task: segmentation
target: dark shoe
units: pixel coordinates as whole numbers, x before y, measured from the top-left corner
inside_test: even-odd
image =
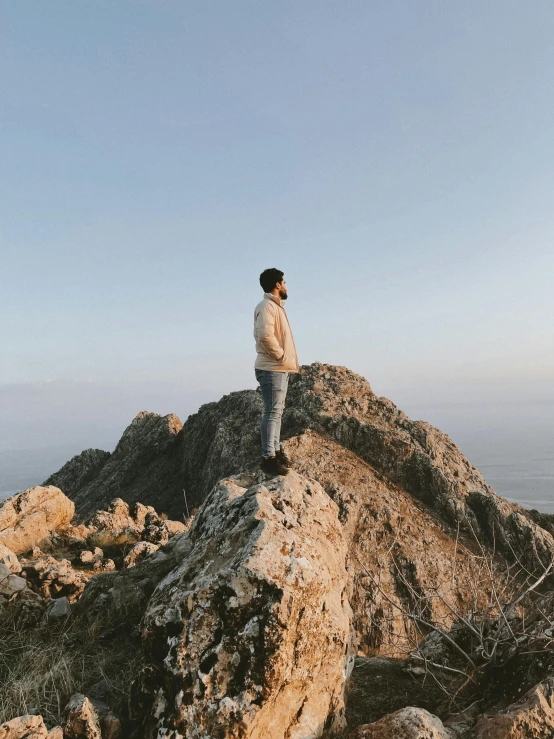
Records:
[[[275,456],[278,461],[284,466],[288,468],[292,467],[292,461],[287,456],[285,451],[281,448],[282,449],[277,450]]]
[[[274,476],[281,475],[285,475],[289,472],[288,468],[281,464],[275,456],[273,457],[262,457],[260,463],[260,469],[266,473]]]

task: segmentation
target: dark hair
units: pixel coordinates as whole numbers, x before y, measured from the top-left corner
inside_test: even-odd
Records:
[[[265,293],[271,292],[275,288],[276,284],[282,281],[284,276],[283,272],[275,268],[270,268],[263,271],[260,276],[260,283]]]

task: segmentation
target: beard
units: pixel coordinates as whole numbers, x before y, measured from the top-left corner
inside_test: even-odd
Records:
[[[287,300],[288,296],[287,292],[285,291],[279,291],[279,295],[282,301],[283,300]]]

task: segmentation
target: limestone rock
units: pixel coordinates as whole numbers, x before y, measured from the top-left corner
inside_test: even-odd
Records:
[[[445,727],[439,718],[431,714],[423,708],[417,708],[409,706],[386,716],[374,723],[361,726],[349,735],[349,739],[454,739],[454,733]]]
[[[71,606],[67,596],[62,596],[62,597],[52,600],[49,604],[43,618],[47,621],[56,621],[68,618],[71,612]]]
[[[144,528],[146,516],[150,513],[157,516],[156,509],[152,506],[146,506],[139,502],[135,502],[130,508],[130,515],[131,517],[141,529]]]
[[[55,598],[67,596],[71,602],[80,596],[87,582],[86,574],[73,569],[69,560],[65,559],[58,560],[49,556],[24,565],[23,570],[26,574],[30,586],[44,597]]]
[[[184,533],[188,528],[188,522],[184,523],[180,521],[167,519],[162,521],[162,525],[165,530],[167,530],[169,538],[173,536],[178,533]]]
[[[49,732],[44,723],[42,716],[38,715],[24,715],[6,722],[0,725],[0,739],[63,739],[62,731],[61,727],[55,727]]]
[[[173,414],[162,417],[157,414],[144,411],[138,414],[122,436],[114,452],[107,456],[97,456],[98,465],[91,464],[90,456],[79,455],[47,479],[46,483],[58,485],[75,501],[78,514],[85,517],[91,515],[95,510],[104,508],[110,500],[118,496],[130,504],[139,501],[144,504],[155,504],[159,509],[180,514],[182,510],[183,492],[181,477],[182,454],[181,421]],[[177,499],[181,503],[179,510],[174,510]]]
[[[475,735],[476,739],[541,739],[548,736],[554,736],[554,677],[550,677],[530,690],[517,702],[512,704],[505,710],[494,714],[481,716],[477,721],[476,731]]]
[[[46,538],[57,529],[69,524],[74,514],[74,504],[59,488],[52,486],[36,486],[7,499],[0,504],[0,543],[12,550],[16,554],[27,552]]]
[[[86,547],[89,536],[94,533],[96,530],[82,523],[71,523],[57,530],[57,534],[60,538],[60,543],[70,547]]]
[[[0,596],[5,599],[9,599],[15,594],[25,589],[27,585],[26,579],[13,574],[12,572],[4,563],[0,563]]]
[[[17,557],[13,551],[6,546],[0,543],[0,562],[6,565],[10,569],[13,574],[19,574],[22,568],[20,563]]]
[[[164,526],[162,521],[160,525],[152,524],[145,526],[143,533],[143,540],[161,546],[167,543],[169,539],[169,530]]]
[[[118,498],[111,501],[106,511],[96,511],[87,522],[89,532],[88,541],[91,545],[99,541],[108,544],[120,542],[148,541],[161,546],[167,543],[170,537],[177,533],[181,533],[187,529],[186,525],[178,521],[173,521],[160,518],[153,506],[147,506],[137,503],[130,507],[123,499]],[[87,554],[82,555],[86,562],[101,561],[95,551],[93,559]]]
[[[190,543],[186,534],[177,534],[162,548],[148,556],[136,567],[127,568],[114,572],[100,573],[89,580],[84,591],[76,604],[76,612],[85,614],[87,618],[93,619],[96,614],[108,608],[130,615],[134,618],[133,623],[140,621],[150,597],[158,584],[187,554],[190,548]]]
[[[94,554],[92,551],[88,550],[84,550],[80,552],[79,557],[79,561],[83,564],[89,564],[93,563],[94,559]]]
[[[339,515],[349,552],[349,569],[352,585],[350,600],[354,615],[354,627],[358,640],[359,653],[366,655],[405,656],[403,652],[391,647],[391,642],[399,643],[399,635],[406,635],[407,625],[398,608],[393,608],[391,602],[410,611],[414,606],[403,578],[414,588],[421,591],[430,586],[455,607],[473,602],[472,592],[479,564],[470,554],[475,541],[461,533],[457,539],[457,531],[448,527],[434,512],[384,475],[330,438],[308,431],[285,442],[286,449],[299,473],[318,481],[339,508]],[[428,603],[428,616],[436,623],[452,624],[453,613],[435,596]]]
[[[65,708],[64,715],[64,736],[68,739],[102,739],[100,719],[96,709],[91,700],[83,694],[73,694]]]
[[[42,716],[32,715],[24,715],[6,722],[0,725],[0,739],[43,739],[48,736],[48,732],[43,720]]]
[[[0,581],[0,594],[3,598],[8,599],[25,589],[27,585],[26,580],[16,575],[11,575]]]
[[[155,552],[159,549],[159,545],[154,544],[146,541],[140,541],[128,553],[124,561],[125,567],[133,567],[143,561],[145,557]]]
[[[97,510],[87,521],[87,526],[93,533],[89,535],[89,540],[95,541],[95,534],[107,532],[114,538],[124,534],[140,538],[144,525],[134,520],[129,514],[128,506],[126,512],[120,507],[117,504],[120,499],[116,499],[109,504],[108,510]],[[116,510],[110,510],[113,506]]]
[[[145,716],[148,737],[167,735],[231,738],[297,739],[320,736],[324,729],[333,731],[344,726],[344,685],[353,663],[345,565],[346,549],[336,507],[318,484],[291,472],[284,478],[276,478],[264,484],[252,484],[252,478],[237,477],[222,481],[206,500],[187,535],[189,550],[178,566],[160,583],[150,600],[143,622],[143,642],[154,669],[147,667],[134,688],[140,705],[151,705]]]
[[[109,712],[101,719],[102,739],[121,739],[122,735],[121,720],[113,712]]]

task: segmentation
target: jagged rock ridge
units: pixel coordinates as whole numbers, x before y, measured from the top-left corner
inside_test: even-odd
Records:
[[[540,571],[554,549],[554,538],[520,507],[500,499],[447,435],[423,421],[412,421],[389,400],[376,396],[365,379],[342,367],[314,364],[292,377],[282,426],[287,448],[300,472],[320,482],[339,507],[349,549],[350,570],[355,571],[352,598],[355,626],[364,654],[380,649],[388,631],[404,629],[401,618],[392,619],[391,607],[363,571],[380,569],[385,588],[395,602],[411,605],[403,577],[416,589],[433,580],[441,594],[462,603],[471,599],[471,584],[474,574],[470,553],[477,543],[490,552],[493,546],[509,560],[516,553],[529,568]],[[73,495],[77,506],[91,506],[107,489],[129,500],[140,494],[176,519],[183,514],[182,488],[186,490],[189,510],[202,503],[215,483],[229,474],[256,469],[259,453],[259,423],[262,406],[260,392],[249,390],[227,394],[219,402],[206,404],[181,427],[176,417],[141,413],[133,422],[97,478]],[[463,546],[458,552],[455,577],[450,577],[452,555],[458,535]],[[433,604],[429,617],[447,616],[439,598]],[[389,561],[379,559],[388,551]]]
[[[183,484],[180,470],[182,463],[181,433],[182,423],[173,413],[163,417],[144,411],[138,414],[123,434],[116,448],[112,454],[98,450],[88,450],[73,458],[57,472],[50,476],[45,483],[60,487],[75,503],[77,513],[83,518],[99,509],[105,508],[112,499],[119,497],[130,504],[138,502],[155,506],[157,510],[182,518]]]

